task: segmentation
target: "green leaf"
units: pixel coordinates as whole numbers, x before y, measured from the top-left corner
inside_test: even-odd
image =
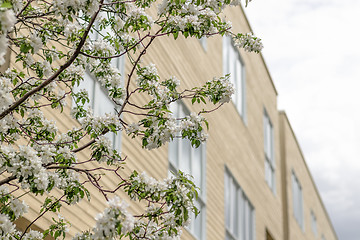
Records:
[[[0,8],[12,8],[12,4],[9,2],[6,1],[4,2],[0,5]]]
[[[173,34],[175,41],[178,37],[179,32],[177,31],[173,33]]]
[[[191,104],[194,104],[196,100],[196,97],[193,97],[191,102],[193,103]]]

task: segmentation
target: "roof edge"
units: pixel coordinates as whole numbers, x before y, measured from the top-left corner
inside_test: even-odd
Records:
[[[264,57],[261,51],[258,53],[261,58],[261,59],[263,63],[267,73],[270,79],[272,85],[277,96],[278,96],[278,92],[275,85],[272,77],[268,68]],[[253,34],[254,32],[250,24],[247,16],[242,5],[240,3],[240,8],[242,12],[245,17],[246,23],[250,29],[250,30]]]

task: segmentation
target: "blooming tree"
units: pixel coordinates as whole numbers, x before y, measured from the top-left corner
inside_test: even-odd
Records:
[[[65,238],[68,222],[61,217],[55,218],[43,232],[31,230],[39,219],[50,212],[58,213],[64,205],[75,205],[84,198],[90,199],[89,185],[98,189],[108,203],[108,207],[96,217],[96,225],[91,229],[77,234],[73,239],[174,239],[179,237],[182,227],[188,225],[190,213],[199,214],[194,202],[197,196],[197,189],[190,177],[181,172],[167,179],[158,181],[142,173],[132,172],[130,176],[125,176],[122,171],[126,157],[113,148],[106,134],[125,131],[130,137],[142,139],[142,147],[150,150],[161,146],[175,138],[187,139],[194,147],[198,147],[207,137],[205,131],[208,125],[203,115],[213,110],[193,113],[183,118],[174,118],[168,105],[181,99],[191,99],[192,104],[211,102],[214,110],[231,99],[234,89],[226,76],[212,79],[201,86],[179,92],[179,81],[176,77],[160,78],[155,65],[144,65],[141,60],[155,40],[164,36],[172,36],[175,40],[179,36],[201,38],[216,35],[230,35],[235,44],[249,51],[259,52],[262,47],[260,40],[251,34],[231,33],[231,25],[218,16],[227,5],[239,5],[239,0],[100,0],[0,0],[0,65],[4,64],[6,55],[10,51],[16,63],[0,75],[0,239],[42,239],[49,235],[55,238]],[[113,114],[95,115],[88,107],[89,97],[87,92],[79,87],[84,80],[85,71],[94,76],[104,89],[116,107]],[[31,220],[24,232],[18,231],[14,221],[25,214],[29,207],[24,200],[26,195],[42,195],[44,200],[37,218]],[[79,126],[60,132],[55,122],[47,118],[44,109],[62,114],[68,98],[72,98],[71,117],[79,121]],[[127,210],[127,203],[116,195],[120,191],[127,193],[131,200],[145,202],[146,208],[142,214],[134,215]],[[115,189],[106,189],[101,182],[103,172],[111,173],[120,180]],[[123,56],[127,57],[130,70],[127,75],[121,76],[121,71],[112,65],[113,60]],[[132,101],[134,95],[144,95],[148,101],[144,106]],[[125,122],[124,117],[128,113],[142,118],[137,122]],[[78,158],[80,151],[90,151],[88,159]]]

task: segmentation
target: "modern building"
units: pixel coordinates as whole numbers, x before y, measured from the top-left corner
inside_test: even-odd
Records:
[[[174,75],[182,81],[180,86],[187,88],[200,85],[213,78],[229,73],[236,89],[233,100],[208,116],[210,126],[208,142],[194,150],[187,141],[178,140],[159,149],[149,151],[141,148],[139,140],[128,138],[124,132],[120,138],[114,140],[114,146],[127,155],[126,168],[145,171],[151,176],[157,178],[166,178],[171,171],[180,169],[193,175],[195,182],[201,189],[197,204],[201,213],[188,229],[184,229],[182,239],[211,240],[225,239],[230,240],[338,240],[337,236],[317,189],[285,112],[277,110],[277,92],[262,55],[248,52],[235,48],[229,38],[214,37],[206,39],[180,39],[176,41],[169,37],[164,37],[160,41],[156,41],[145,57],[145,61],[155,63],[161,76]],[[83,201],[78,208],[65,208],[61,214],[78,224],[72,226],[70,234],[91,228],[94,223],[93,217],[105,207],[104,199],[93,188],[94,192],[91,203]],[[252,32],[242,7],[234,7],[226,11],[227,18],[231,20],[235,32]],[[99,115],[108,100],[103,96],[95,80],[87,75],[88,88],[98,93],[92,96],[92,103]],[[184,100],[172,106],[178,116],[201,109]],[[60,118],[54,114],[51,118],[56,119],[59,128],[65,129],[70,124],[79,124],[74,120]],[[104,176],[106,186],[116,186],[117,182]],[[36,216],[38,209],[30,208],[29,220]],[[51,218],[46,216],[37,223],[39,227]],[[123,116],[129,122],[136,121],[136,116]],[[125,64],[124,73],[130,69],[125,60],[117,64]],[[132,205],[131,210],[135,212],[142,206]],[[70,98],[67,105],[71,106]],[[33,202],[39,202],[34,197]],[[143,99],[136,100],[144,103]]]

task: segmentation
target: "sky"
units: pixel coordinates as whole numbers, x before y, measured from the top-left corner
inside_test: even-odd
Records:
[[[264,46],[263,55],[278,92],[278,103],[279,109],[285,110],[302,149],[306,160],[331,219],[334,227],[340,240],[360,240],[360,0],[278,0],[274,1],[264,0],[253,0],[245,10],[253,31],[258,37],[262,38]]]

